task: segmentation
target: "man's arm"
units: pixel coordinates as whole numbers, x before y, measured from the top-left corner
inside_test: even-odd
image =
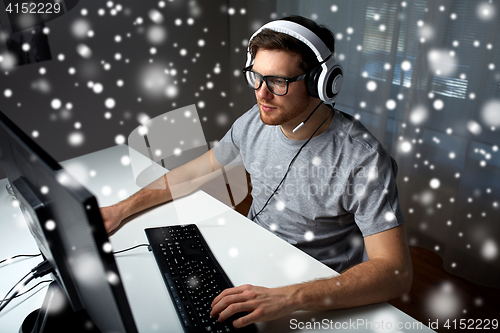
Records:
[[[214,171],[220,169],[222,166],[213,155],[213,148],[199,157],[167,173],[163,176],[154,181],[130,197],[114,205],[101,208],[101,212],[107,232],[110,232],[117,228],[124,219],[141,211],[186,195],[190,194],[201,186],[215,177]]]
[[[273,320],[289,314],[297,310],[322,310],[346,308],[387,301],[405,294],[409,292],[412,280],[412,266],[404,226],[399,226],[364,238],[365,245],[369,260],[347,270],[337,277],[319,280],[278,288],[266,288],[247,285],[224,290],[213,302],[211,316],[219,315],[219,321],[223,321],[235,313],[245,311],[249,314],[233,322],[234,327],[241,327],[255,322]]]

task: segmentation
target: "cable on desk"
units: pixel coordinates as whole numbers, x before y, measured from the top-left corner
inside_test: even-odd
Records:
[[[26,294],[40,285],[44,283],[49,283],[55,281],[53,280],[45,280],[38,282],[38,283],[29,289],[13,297],[14,298],[20,297]],[[6,300],[8,299],[0,299],[0,303]]]
[[[12,287],[2,300],[0,304],[0,312],[19,294],[21,289],[25,286],[31,281],[36,278],[42,277],[52,272],[53,272],[53,268],[51,264],[50,264],[48,260],[45,260],[36,266],[17,283]],[[9,294],[15,289],[14,293],[8,298]],[[18,287],[21,283],[23,286]]]
[[[1,303],[0,308],[0,312],[6,307],[8,303],[14,299],[19,292],[21,288],[28,284],[29,282],[35,278],[32,274],[32,272],[30,272],[17,283],[14,286],[5,296]],[[11,293],[11,291],[15,289],[16,289],[12,296],[9,298],[6,297]],[[17,286],[21,284],[22,282],[22,287],[17,288]],[[27,280],[23,282],[23,280],[28,277],[28,279]]]
[[[19,282],[14,285],[7,293],[4,298],[0,301],[0,306],[4,301],[5,299],[6,301],[6,298],[12,291],[13,290],[26,278],[31,274],[33,273],[31,272],[30,272],[24,276],[24,277],[19,280]]]
[[[23,255],[16,255],[12,257],[1,260],[0,259],[0,264],[1,264],[8,261],[21,257],[37,257],[42,255],[40,254],[27,255],[21,254]]]
[[[125,249],[113,252],[113,254],[116,254],[132,250],[133,249],[140,247],[148,247],[148,249],[151,253],[151,248],[149,244],[141,244]]]

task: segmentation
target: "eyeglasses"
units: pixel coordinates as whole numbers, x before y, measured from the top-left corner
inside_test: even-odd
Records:
[[[289,84],[296,81],[304,80],[307,74],[304,74],[290,78],[279,76],[264,76],[259,73],[252,70],[252,66],[248,66],[242,70],[247,80],[248,86],[256,90],[260,89],[264,81],[268,89],[274,94],[280,96],[286,95],[288,91]]]

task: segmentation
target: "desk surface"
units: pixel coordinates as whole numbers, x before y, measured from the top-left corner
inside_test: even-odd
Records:
[[[215,255],[235,286],[248,283],[269,287],[275,287],[337,275],[337,273],[203,192],[199,191],[178,201],[157,207],[137,216],[110,238],[115,251],[148,242],[143,229],[147,227],[193,223],[197,224]],[[145,248],[138,248],[115,256],[135,321],[140,332],[183,332],[167,290],[151,253]],[[295,312],[288,316],[272,322],[258,324],[259,332],[296,332],[309,326],[318,328],[307,332],[323,331],[327,328],[347,329],[362,332],[433,332],[424,325],[387,303],[342,310],[315,312]],[[128,147],[117,146],[61,163],[65,168],[98,198],[100,206],[110,205],[129,196],[139,190],[134,180],[128,160]],[[39,252],[19,209],[4,188],[7,182],[4,178],[0,183],[0,260],[19,254],[31,254]],[[41,306],[46,289],[40,286],[32,292],[11,302],[0,315],[0,332],[17,332],[24,318],[33,310]],[[0,264],[0,298],[23,276],[42,259],[36,258],[19,260],[11,264]]]

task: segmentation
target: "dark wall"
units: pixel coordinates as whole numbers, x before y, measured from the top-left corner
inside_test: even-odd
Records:
[[[207,141],[219,140],[229,128],[233,121],[254,103],[253,92],[245,86],[240,72],[246,57],[246,41],[254,29],[271,19],[276,1],[168,1],[140,1],[124,0],[109,7],[105,1],[80,1],[76,7],[66,14],[35,29],[12,35],[4,20],[0,37],[0,109],[33,138],[57,160],[61,161],[112,146],[125,137],[144,120],[187,105],[196,104]],[[29,51],[23,51],[22,44],[30,45]],[[107,106],[105,102],[113,100],[114,107]]]

